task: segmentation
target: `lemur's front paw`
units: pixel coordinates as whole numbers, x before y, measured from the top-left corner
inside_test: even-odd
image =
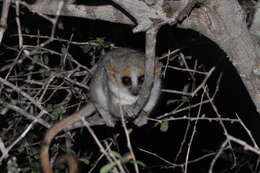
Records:
[[[124,105],[123,108],[124,112],[126,116],[131,118],[135,117],[136,114],[135,113],[134,109],[132,105]]]
[[[140,116],[134,120],[134,124],[139,127],[143,126],[143,125],[147,124],[148,121],[147,116]]]

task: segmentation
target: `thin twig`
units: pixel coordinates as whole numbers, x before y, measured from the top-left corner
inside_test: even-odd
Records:
[[[131,154],[134,161],[134,165],[135,171],[137,173],[139,173],[139,169],[137,164],[135,154],[134,154],[130,138],[129,133],[129,132],[126,126],[126,122],[124,116],[122,108],[120,106],[121,110],[120,108],[121,116],[121,122],[126,136],[127,144],[129,150]]]
[[[19,88],[14,85],[6,80],[0,77],[0,83],[1,83],[13,89],[18,93],[25,97],[26,98],[37,107],[45,114],[48,114],[48,112],[45,108],[41,106],[41,104],[29,95],[23,91]]]
[[[20,12],[19,9],[20,11],[20,0],[17,0],[15,1],[16,5],[16,21],[18,33],[19,43],[19,48],[21,49],[23,46],[23,37],[22,33],[20,20],[19,16]]]
[[[6,153],[5,156],[6,157],[8,157],[8,152],[6,148],[2,139],[1,137],[0,140],[0,149],[3,156],[5,152]],[[0,166],[2,164],[1,160],[0,162]]]
[[[111,163],[115,162],[120,170],[121,173],[125,173],[125,172],[122,166],[119,162],[120,161],[113,160],[110,156],[107,151],[103,146],[96,135],[95,134],[94,132],[87,121],[82,117],[81,119],[83,123],[88,130],[91,135],[95,141],[102,153],[106,156],[107,160]]]
[[[244,141],[235,137],[232,136],[228,134],[226,135],[228,140],[231,141],[235,142],[235,143],[239,144],[244,147],[245,150],[248,150],[253,152],[260,156],[260,151],[259,149],[248,144]]]
[[[236,116],[242,126],[246,131],[248,135],[252,141],[254,145],[255,148],[259,149],[259,148],[254,138],[253,137],[252,133],[251,132],[246,126],[236,112]]]
[[[207,172],[212,173],[213,173],[213,169],[215,164],[217,160],[223,152],[225,150],[227,143],[228,145],[228,140],[225,140],[222,144],[219,150],[213,159],[210,165],[209,171]]]
[[[35,121],[40,124],[47,128],[50,128],[50,124],[42,119],[33,115],[31,115],[31,114],[27,112],[23,109],[15,105],[7,103],[1,103],[1,99],[0,102],[0,103],[7,108],[17,112],[18,113],[22,115],[28,119],[31,120]]]
[[[198,125],[198,120],[196,120],[194,125],[193,128],[191,136],[190,141],[188,144],[187,155],[186,153],[185,163],[186,163],[184,168],[184,172],[187,173],[188,171],[188,164],[189,158],[191,147],[194,137],[196,133],[197,123]],[[204,92],[203,93],[201,96],[201,98],[200,103],[201,103],[198,110],[197,115],[196,117],[198,118],[201,114],[202,105],[203,105],[202,103],[204,98],[205,92],[208,92],[206,91],[207,89],[206,85],[203,89]]]

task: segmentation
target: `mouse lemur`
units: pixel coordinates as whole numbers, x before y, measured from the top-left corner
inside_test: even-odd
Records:
[[[96,109],[97,109],[107,126],[115,126],[115,121],[121,119],[121,113],[127,117],[133,117],[131,106],[135,104],[138,98],[144,79],[144,71],[145,55],[135,50],[120,48],[110,52],[101,58],[91,80],[90,87],[91,102],[89,103],[78,111],[58,122],[51,128],[48,130],[42,142],[40,154],[41,168],[42,166],[43,173],[53,173],[53,171],[49,159],[49,150],[52,139],[62,130],[76,122],[80,121],[82,117],[88,117],[94,113]],[[160,76],[160,64],[157,63],[154,83],[148,100],[143,110],[148,113],[152,110],[156,103],[160,94],[160,87],[161,83]],[[76,173],[78,169],[76,159],[70,155],[64,155],[58,159],[61,162],[67,162],[69,170],[69,173]],[[142,124],[142,119],[137,118],[134,124]]]
[[[90,95],[92,103],[96,105],[96,107],[104,120],[108,126],[114,126],[116,120],[120,119],[121,111],[126,118],[136,116],[132,114],[131,106],[135,104],[140,93],[141,88],[144,81],[145,58],[144,54],[138,51],[130,49],[124,48],[118,48],[108,53],[102,57],[95,71],[92,79],[90,85]],[[160,70],[161,66],[158,62],[156,66],[154,83],[148,100],[143,109],[145,112],[150,113],[155,105],[159,97],[160,93],[161,82],[160,75]]]

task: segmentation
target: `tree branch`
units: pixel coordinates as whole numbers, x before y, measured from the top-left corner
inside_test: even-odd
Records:
[[[9,12],[9,8],[11,4],[11,0],[4,0],[3,3],[1,15],[0,24],[0,42],[1,44],[2,40],[4,34],[7,27],[7,20]]]
[[[74,4],[71,3],[66,1],[62,10],[61,11],[60,15],[63,16],[77,17],[94,20],[100,20],[118,23],[133,25],[135,24],[127,15],[110,4],[106,5],[89,6]],[[59,4],[59,0],[40,0],[42,1],[37,1],[33,4],[30,5],[23,2],[21,4],[25,5],[28,8],[33,12],[39,14],[51,15],[55,15],[57,11]]]
[[[210,39],[216,43],[222,49],[226,52],[229,58],[238,71],[242,80],[248,91],[256,107],[258,112],[260,113],[260,80],[259,78],[260,74],[256,73],[259,71],[260,58],[259,52],[257,52],[257,48],[259,51],[259,46],[256,41],[252,38],[245,22],[243,19],[244,18],[242,9],[236,0],[219,0],[200,8],[194,9],[189,17],[185,20],[183,22],[179,27],[192,29],[203,34]]]

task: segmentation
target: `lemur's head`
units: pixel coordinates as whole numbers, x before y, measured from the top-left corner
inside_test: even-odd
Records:
[[[110,88],[114,94],[118,95],[120,97],[127,97],[131,98],[136,101],[140,92],[142,86],[144,81],[145,58],[144,54],[135,50],[127,49],[121,49],[122,51],[112,54],[113,58],[110,58],[110,59],[105,67],[109,78],[110,78],[109,83]],[[156,69],[156,73],[160,73],[160,68],[161,68],[160,64],[157,64]]]

